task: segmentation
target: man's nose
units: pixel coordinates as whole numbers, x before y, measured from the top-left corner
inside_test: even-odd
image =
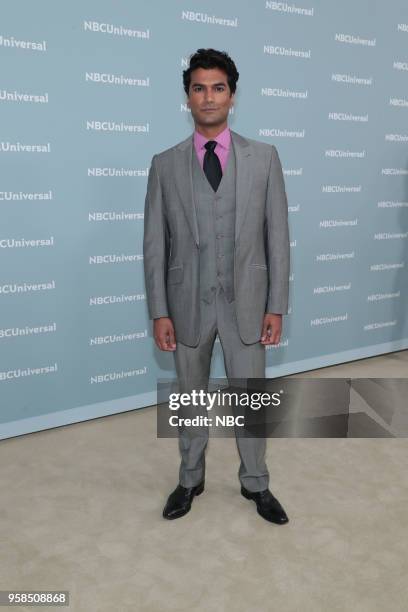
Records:
[[[212,102],[214,99],[213,91],[210,89],[211,90],[206,90],[205,94],[205,98],[206,102]]]

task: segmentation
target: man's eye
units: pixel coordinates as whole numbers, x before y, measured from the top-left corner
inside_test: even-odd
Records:
[[[217,89],[219,91],[223,91],[224,89],[224,87],[222,86],[218,86]]]

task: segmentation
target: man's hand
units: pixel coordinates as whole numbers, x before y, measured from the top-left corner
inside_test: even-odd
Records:
[[[176,350],[176,344],[175,333],[174,329],[173,324],[170,318],[166,317],[161,317],[154,320],[153,328],[153,333],[156,344],[159,349],[165,351],[172,351]]]
[[[260,343],[264,345],[274,345],[279,343],[280,341],[282,329],[282,314],[266,313],[264,316],[262,332]]]

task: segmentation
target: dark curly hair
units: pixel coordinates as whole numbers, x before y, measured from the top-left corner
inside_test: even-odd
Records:
[[[188,97],[189,93],[189,89],[191,81],[191,75],[192,71],[198,68],[209,69],[214,68],[218,68],[226,73],[229,87],[232,95],[236,90],[236,84],[239,77],[239,73],[234,62],[226,52],[217,50],[210,48],[206,49],[200,48],[195,53],[190,56],[190,61],[189,68],[183,71],[183,86]]]

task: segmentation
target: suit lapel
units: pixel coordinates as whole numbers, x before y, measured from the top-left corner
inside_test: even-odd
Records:
[[[196,205],[194,194],[192,172],[193,135],[191,135],[175,147],[174,170],[175,184],[191,231],[197,245],[199,245],[199,235]],[[248,205],[251,190],[253,175],[253,157],[250,144],[244,137],[231,130],[231,140],[235,155],[236,163],[236,209],[235,232],[235,241],[237,241],[245,216]]]
[[[243,223],[248,205],[252,186],[253,174],[253,157],[250,144],[246,139],[237,133],[231,130],[231,137],[236,159],[236,208],[235,231],[235,242],[237,242]]]
[[[185,140],[175,147],[174,170],[175,184],[191,231],[198,247],[199,243],[199,236],[196,206],[194,195],[192,173],[193,134]]]

